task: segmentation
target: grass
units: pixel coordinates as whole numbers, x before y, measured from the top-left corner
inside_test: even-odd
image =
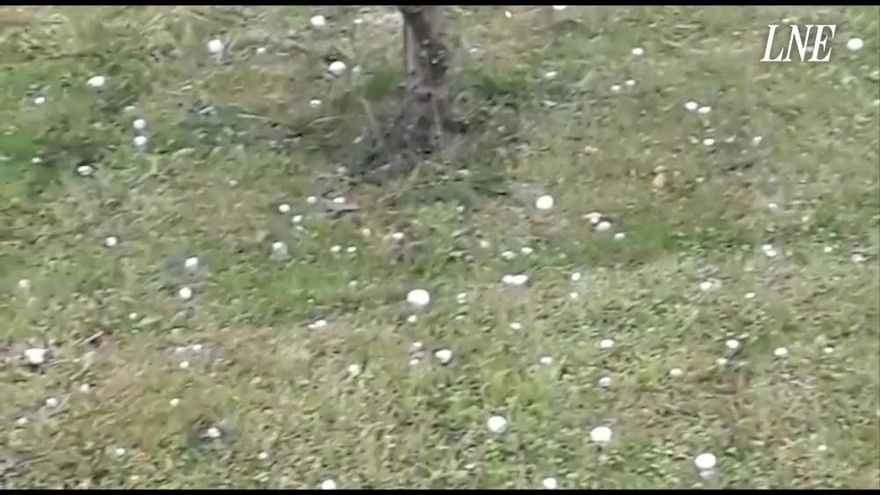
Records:
[[[353,140],[389,107],[399,75],[399,27],[386,9],[345,7],[163,7],[4,7],[0,16],[0,197],[0,336],[0,480],[5,488],[84,487],[316,487],[329,478],[340,487],[530,488],[552,475],[562,488],[877,488],[880,484],[880,268],[880,123],[880,11],[875,7],[571,7],[562,12],[524,7],[456,8],[454,28],[459,103],[488,122],[456,165],[471,173],[419,171],[379,187],[348,184],[335,170],[359,151]],[[838,24],[830,64],[760,64],[767,25],[782,20]],[[411,322],[405,294],[416,287],[430,290],[433,302]],[[338,217],[307,197],[339,195],[359,209]],[[716,454],[719,466],[708,481],[698,477],[692,460],[703,451]],[[22,366],[21,353],[29,347],[47,347],[52,357],[37,370]],[[324,72],[328,58],[343,59],[362,74],[335,79]],[[143,151],[133,147],[132,119],[146,118],[149,142]],[[610,425],[614,438],[602,451],[588,440],[592,427]],[[596,210],[611,218],[612,230],[597,233],[582,216]],[[507,273],[528,273],[530,285],[514,290],[499,283]],[[206,41],[219,36],[227,43],[220,61],[207,54]],[[503,434],[489,432],[486,420],[497,413],[509,421]],[[537,211],[534,200],[544,193],[556,198],[553,211]],[[291,257],[272,260],[270,245],[286,241]],[[657,164],[667,168],[665,187],[651,187]],[[199,256],[202,268],[193,275],[182,268],[189,256]],[[684,110],[690,99],[712,108],[707,115]],[[866,40],[859,53],[843,47],[853,35]],[[97,73],[108,77],[100,91],[84,84]],[[309,27],[314,13],[327,15],[327,28]],[[441,348],[454,354],[445,367],[432,354]],[[422,342],[421,360],[411,366],[414,342]],[[193,288],[192,301],[177,298],[182,286]],[[76,173],[83,163],[95,166],[91,177]],[[534,250],[505,260],[502,251]],[[779,255],[766,257],[762,245],[771,243]],[[725,348],[728,338],[741,342],[736,353]],[[606,337],[616,342],[610,351],[597,346]]]

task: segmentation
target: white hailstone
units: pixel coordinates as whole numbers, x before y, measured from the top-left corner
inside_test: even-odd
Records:
[[[737,350],[740,346],[740,342],[734,339],[728,339],[725,343],[726,348],[732,351],[733,351]]]
[[[767,257],[771,258],[777,256],[778,252],[771,244],[766,244],[762,245],[762,250]]]
[[[259,55],[265,54],[267,50],[267,48],[262,46],[256,49],[256,53]]]
[[[712,281],[707,280],[700,283],[699,288],[703,291],[707,291],[712,289],[714,285]]]
[[[775,349],[773,353],[775,357],[782,358],[788,356],[788,352],[787,348],[783,347],[780,347]]]
[[[317,203],[317,197],[315,196],[309,196],[308,198],[307,196],[306,202],[309,204],[313,204]]]
[[[526,274],[516,274],[514,275],[505,275],[502,277],[502,281],[505,285],[514,286],[523,286],[528,282],[529,278]]]
[[[106,83],[106,77],[101,75],[97,75],[90,78],[86,81],[87,86],[94,88],[102,88]]]
[[[610,89],[611,91],[617,93],[615,92],[620,92],[622,88],[621,87],[619,84],[615,84],[610,87]]]
[[[139,148],[146,146],[148,139],[147,137],[142,135],[138,135],[133,138],[133,145]]]
[[[277,208],[280,213],[285,214],[291,211],[291,207],[289,204],[285,203],[281,204],[277,207]]]
[[[456,299],[459,304],[464,304],[466,303],[468,298],[468,294],[464,292],[460,292],[462,293],[457,294]]]
[[[752,141],[753,145],[757,146],[758,145],[762,142],[763,138],[763,137],[759,135],[752,138]]]
[[[317,28],[321,28],[326,26],[326,20],[324,16],[322,15],[316,15],[312,17],[311,16],[310,23],[312,26]]]
[[[554,198],[549,195],[543,195],[536,199],[535,207],[540,210],[544,210],[544,211],[552,209],[555,203]]]
[[[527,256],[533,253],[534,251],[534,249],[530,247],[526,246],[527,247],[522,247],[520,251],[522,254]]]
[[[612,383],[612,379],[610,377],[604,376],[606,377],[601,377],[598,383],[601,388],[608,388],[610,387]]]
[[[543,366],[548,366],[552,364],[553,362],[553,358],[549,356],[543,356],[539,358],[539,363]]]
[[[769,202],[771,203],[768,203],[767,208],[772,212],[773,212],[777,211],[779,207],[777,203],[773,202]]]
[[[224,49],[224,44],[222,40],[218,39],[211,39],[207,44],[207,48],[210,53],[216,55],[221,53]]]
[[[553,490],[557,489],[558,487],[558,483],[556,479],[557,478],[549,477],[542,480],[541,484],[544,489]]]
[[[142,118],[138,118],[133,121],[132,126],[135,130],[140,131],[145,129],[147,125],[146,120]]]
[[[361,229],[361,233],[364,237],[368,237],[371,236],[372,233],[370,229],[368,228],[363,228]]]
[[[201,344],[195,344],[191,346],[191,349],[195,352],[199,352],[203,349],[203,345]]]
[[[88,383],[84,383],[79,386],[79,391],[82,393],[86,394],[90,392],[91,391],[91,387]]]
[[[564,11],[569,6],[563,5],[553,5],[552,8],[556,11]]]
[[[405,238],[405,234],[402,232],[395,232],[390,235],[391,239],[397,242],[401,241]]]
[[[728,360],[726,358],[720,357],[715,360],[717,366],[721,367],[725,366],[728,362]]]
[[[175,407],[179,405],[180,403],[180,399],[178,398],[172,398],[169,402],[170,406]]]
[[[569,298],[572,300],[576,300],[580,298],[580,294],[577,292],[573,291],[569,293]]]
[[[362,18],[358,17],[353,20],[353,23],[356,25],[360,25],[364,22]]]
[[[332,74],[338,77],[342,75],[345,71],[347,67],[345,63],[341,61],[335,61],[330,63],[328,67],[328,71]]]
[[[669,376],[675,378],[681,377],[684,373],[682,369],[680,368],[672,368],[669,372]]]
[[[585,215],[584,214],[584,218],[588,220],[591,225],[596,225],[601,221],[602,215],[601,213],[597,212],[591,212]]]
[[[544,74],[544,78],[550,80],[554,79],[556,78],[558,74],[557,71],[549,71]]]
[[[822,444],[817,447],[817,451],[820,452],[825,452],[829,449],[828,448],[826,445]]]
[[[335,253],[333,254],[340,253],[342,249],[342,248],[340,245],[335,245],[330,248],[331,253]]]
[[[502,259],[507,260],[511,260],[515,258],[516,257],[516,253],[512,251],[508,250],[504,250],[501,254]]]
[[[109,237],[105,238],[104,245],[109,248],[111,248],[115,247],[118,243],[118,239],[114,236],[107,236]]]
[[[631,50],[631,53],[636,56],[640,56],[644,54],[644,49],[641,47],[636,47]]]
[[[702,471],[706,471],[714,469],[717,461],[715,455],[708,453],[703,453],[695,457],[694,463],[698,470]]]
[[[320,484],[320,489],[325,490],[334,490],[338,487],[335,481],[329,479],[324,481]]]
[[[709,147],[710,147],[714,146],[715,142],[715,139],[711,138],[705,138],[703,141],[704,146]]]
[[[321,106],[322,102],[320,99],[311,99],[309,103],[310,107],[313,108],[317,108]]]
[[[301,215],[295,215],[291,218],[291,222],[294,224],[298,224],[302,222],[303,218],[303,216]]]
[[[578,272],[575,272],[570,275],[570,280],[573,282],[579,282],[582,278],[582,274]]]
[[[624,83],[627,87],[631,87],[635,86],[636,82],[636,81],[632,79],[629,79],[624,82]]]
[[[126,453],[126,449],[121,447],[119,447],[114,450],[114,455],[117,457],[121,457],[125,455]]]
[[[190,287],[186,286],[181,288],[180,288],[178,292],[178,296],[183,300],[190,300],[193,296],[193,291]]]
[[[415,324],[417,321],[418,320],[417,315],[413,314],[414,315],[409,315],[406,320],[407,322],[411,324]]]
[[[263,461],[268,459],[269,455],[267,452],[263,451],[262,451],[258,453],[257,458],[259,460]]]
[[[29,422],[28,421],[27,417],[22,416],[16,420],[16,424],[19,426],[23,426],[27,424]]]
[[[490,417],[487,421],[487,426],[489,430],[493,433],[501,433],[506,430],[507,425],[507,421],[503,416],[495,415]]]
[[[352,254],[356,253],[357,249],[357,247],[355,246],[350,246],[346,248],[346,252],[350,254]]]
[[[131,114],[135,112],[137,109],[135,106],[131,105],[126,105],[128,106],[124,107],[123,112],[127,114]]]
[[[37,164],[41,164],[43,161],[41,157],[33,157],[31,161],[33,165],[34,164],[37,165]]]
[[[825,246],[823,249],[823,253],[828,254],[829,254],[834,251],[832,246]]]
[[[612,348],[615,344],[615,343],[613,339],[604,339],[599,342],[599,348],[603,350],[607,350]]]
[[[522,324],[518,322],[513,322],[509,325],[512,330],[518,331],[522,329]]]
[[[855,37],[848,40],[846,44],[847,49],[854,52],[862,49],[864,45],[864,41],[861,38]]]
[[[230,179],[228,183],[231,187],[234,187],[238,185],[238,181],[234,179]]]
[[[418,307],[423,307],[429,304],[431,300],[430,294],[427,290],[421,289],[416,289],[409,291],[406,297],[407,302],[412,305]]]
[[[699,108],[699,104],[695,101],[690,100],[692,101],[687,101],[684,105],[685,109],[692,112],[697,110]]]
[[[504,14],[506,18],[512,18],[512,13],[509,11],[505,11]]]
[[[618,232],[614,234],[614,240],[619,241],[625,239],[625,233],[621,232]]]
[[[420,359],[418,358],[411,358],[408,364],[410,365],[408,366],[415,366],[419,364],[420,363]]]
[[[611,440],[612,434],[612,430],[605,426],[599,426],[590,431],[590,439],[595,443],[602,445],[607,444]]]
[[[360,365],[355,363],[348,366],[347,369],[348,374],[353,377],[356,377],[360,375],[362,371],[362,369]]]
[[[222,436],[222,432],[217,428],[215,427],[211,427],[206,430],[205,434],[208,438],[213,439],[218,439]]]
[[[851,260],[853,263],[860,264],[866,261],[866,257],[863,255],[859,253],[855,253],[851,255]]]
[[[744,297],[747,299],[754,299],[756,295],[754,292],[747,292]]]
[[[311,330],[317,330],[325,328],[328,326],[328,322],[323,319],[321,319],[309,324],[308,328]]]
[[[832,347],[828,346],[823,349],[823,352],[826,354],[831,354],[833,353],[835,349]]]
[[[410,350],[412,352],[416,352],[420,351],[423,347],[423,343],[419,341],[412,343]]]
[[[89,165],[81,165],[77,167],[77,173],[81,176],[89,176],[93,174],[95,170],[93,166]]]
[[[602,221],[597,224],[595,228],[597,232],[603,232],[611,229],[612,225],[610,222],[606,221]]]
[[[50,397],[45,400],[45,403],[46,407],[51,408],[57,408],[60,403],[58,399],[54,397]]]
[[[193,256],[185,259],[184,266],[185,270],[192,272],[198,269],[200,264],[199,257]]]
[[[697,113],[701,114],[705,114],[703,115],[710,113],[712,109],[710,106],[701,106],[697,109]]]
[[[37,96],[33,101],[34,104],[37,105],[42,105],[46,102],[46,98],[43,96]]]
[[[48,353],[48,349],[42,348],[29,348],[24,351],[23,354],[29,365],[39,366],[45,363],[47,358]]]
[[[447,349],[442,349],[435,351],[434,355],[438,360],[442,364],[446,364],[450,362],[453,356],[452,350]]]
[[[488,241],[487,240],[481,239],[478,244],[479,244],[479,247],[483,249],[487,249],[491,247],[491,243]]]
[[[180,370],[181,369],[185,370],[188,369],[190,367],[190,363],[187,361],[183,361],[179,363]]]

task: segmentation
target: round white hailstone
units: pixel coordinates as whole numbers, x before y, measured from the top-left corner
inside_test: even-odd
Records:
[[[826,445],[822,444],[817,447],[817,450],[820,452],[825,452],[829,449],[828,448]]]
[[[303,220],[303,216],[301,215],[295,215],[291,218],[291,222],[295,224],[299,224]]]
[[[518,322],[513,322],[509,325],[512,330],[518,331],[522,329],[522,324]]]
[[[464,292],[457,294],[456,299],[459,304],[464,304],[466,303],[468,298],[468,294]]]
[[[570,280],[573,282],[577,282],[581,280],[582,276],[582,274],[578,272],[575,272],[570,275]]]
[[[602,221],[597,224],[595,228],[597,232],[603,232],[611,229],[612,225],[610,222],[606,221]]]
[[[783,358],[788,356],[788,352],[787,348],[783,347],[780,347],[775,349],[773,353],[774,355],[775,356],[779,358]]]
[[[365,237],[370,237],[372,233],[372,231],[368,228],[362,228],[361,230],[361,234]]]
[[[355,363],[348,366],[347,369],[348,374],[353,377],[356,377],[360,375],[362,371],[362,369],[360,365]]]
[[[185,270],[190,271],[194,271],[198,269],[200,263],[198,257],[193,256],[185,259],[184,266]]]
[[[825,246],[823,249],[823,253],[828,254],[829,254],[834,251],[832,246]]]
[[[193,292],[191,288],[186,286],[181,288],[180,288],[178,292],[178,296],[183,300],[190,300],[193,296]]]
[[[599,386],[602,388],[609,388],[612,384],[612,380],[611,378],[606,376],[607,377],[602,377],[598,382]]]
[[[543,488],[546,489],[550,490],[554,490],[558,488],[558,483],[556,479],[552,477],[548,477],[548,478],[543,479],[541,483]]]
[[[729,339],[725,342],[725,346],[730,350],[733,351],[737,350],[740,346],[740,342],[734,339]]]
[[[522,247],[520,251],[521,251],[522,254],[527,256],[533,253],[534,251],[534,249],[530,247],[526,246],[527,247]]]
[[[762,142],[763,138],[762,136],[754,136],[752,140],[753,145],[757,146],[758,145]]]
[[[417,315],[412,314],[414,315],[409,315],[406,320],[407,322],[411,324],[415,324],[417,321]]]
[[[514,286],[524,286],[528,282],[529,278],[526,274],[517,274],[515,275],[506,275],[502,278],[502,282],[507,285]]]
[[[848,40],[846,44],[847,49],[854,52],[862,49],[864,45],[864,41],[861,38],[855,37]]]
[[[415,342],[411,345],[411,352],[416,352],[420,351],[423,347],[423,343],[419,341]]]
[[[356,25],[360,25],[364,22],[362,18],[358,17],[353,20],[353,23]]]
[[[640,56],[644,54],[644,49],[641,47],[636,47],[631,50],[631,53],[636,56]]]
[[[684,371],[680,368],[674,368],[669,371],[669,373],[670,377],[677,378],[683,376]]]
[[[326,20],[324,16],[322,15],[316,15],[312,17],[311,16],[310,22],[312,26],[317,28],[321,28],[326,26]]]
[[[859,253],[854,253],[851,257],[851,261],[854,263],[858,264],[862,263],[866,261],[866,257],[863,255]]]
[[[777,256],[778,253],[776,249],[770,244],[765,244],[762,246],[762,250],[766,256],[771,258]]]
[[[118,243],[118,239],[114,236],[110,236],[106,238],[104,243],[106,247],[111,248],[115,247]]]
[[[552,8],[556,11],[564,11],[569,6],[563,5],[553,5]]]
[[[181,369],[187,369],[190,367],[190,363],[187,361],[183,361],[179,363],[180,370]]]
[[[434,355],[438,360],[442,364],[446,364],[450,362],[453,356],[452,350],[447,349],[442,349],[435,351]]]
[[[415,366],[419,364],[420,362],[419,358],[411,358],[409,362],[409,366]]]
[[[33,101],[34,104],[37,105],[42,105],[46,102],[46,98],[43,96],[37,96]]]
[[[552,209],[555,203],[554,198],[549,195],[543,195],[536,199],[535,207],[540,210],[544,210],[544,211]]]
[[[747,292],[744,297],[747,299],[754,299],[756,295],[754,292]]]
[[[610,89],[611,91],[617,93],[615,92],[620,92],[621,90],[622,89],[620,85],[616,84],[615,84],[610,87]]]
[[[93,174],[95,169],[90,165],[80,165],[77,169],[77,173],[81,176],[89,176]]]
[[[317,197],[315,196],[309,196],[308,198],[307,196],[306,202],[309,204],[313,204],[317,203]]]
[[[328,326],[328,322],[323,319],[321,319],[314,322],[309,325],[309,329],[313,330],[317,330],[325,328]]]
[[[169,401],[170,406],[175,407],[179,405],[180,403],[180,399],[178,398],[174,398]]]
[[[203,345],[201,344],[195,344],[191,346],[191,349],[195,352],[199,352],[203,349]]]
[[[33,165],[34,164],[41,164],[43,161],[41,157],[33,157],[31,161]]]
[[[232,179],[228,181],[229,186],[234,187],[238,185],[238,181],[234,179]]]
[[[222,40],[218,39],[211,39],[207,44],[207,48],[210,53],[215,54],[219,54],[223,51],[225,46]]]
[[[512,251],[508,250],[506,250],[501,253],[501,257],[505,260],[511,260],[515,258],[516,257],[516,253]]]
[[[328,479],[328,480],[323,481],[320,486],[320,489],[325,490],[334,490],[338,487],[337,486],[336,482]]]
[[[277,208],[280,213],[285,214],[291,211],[291,207],[289,204],[285,203],[281,204],[277,207]]]
[[[544,356],[540,358],[539,359],[539,364],[543,365],[544,366],[548,366],[552,364],[553,362],[553,358],[549,356]]]
[[[91,390],[91,386],[87,383],[85,383],[80,385],[79,390],[82,393],[86,394],[90,392]]]
[[[684,104],[685,109],[692,112],[697,110],[699,108],[699,104],[695,101],[689,101]]]
[[[259,452],[257,456],[257,459],[262,461],[267,460],[269,456],[267,452],[261,451],[263,452]]]
[[[265,54],[267,50],[267,48],[261,46],[256,49],[256,53],[259,55]]]
[[[213,439],[218,439],[222,436],[222,432],[217,428],[215,427],[211,427],[207,429],[205,433],[208,438]]]
[[[599,348],[605,350],[611,349],[615,344],[614,340],[610,339],[604,339],[599,342]]]
[[[317,108],[321,106],[322,102],[320,99],[314,99],[310,100],[309,104],[311,108]]]
[[[487,421],[487,426],[489,430],[493,433],[501,433],[506,430],[507,424],[507,420],[501,416],[496,415],[490,417]]]
[[[619,232],[614,234],[614,240],[619,241],[625,239],[625,233],[621,232]]]
[[[778,210],[778,204],[774,202],[770,202],[767,206],[770,211],[774,212]]]
[[[141,118],[137,119],[135,119],[132,124],[132,127],[136,130],[140,131],[145,129],[147,125],[146,120]]]
[[[391,239],[397,242],[401,241],[405,238],[405,234],[401,232],[395,232],[390,235]]]
[[[97,75],[90,78],[86,81],[87,86],[94,88],[102,88],[106,83],[106,77],[101,75]]]
[[[823,352],[826,354],[831,354],[833,353],[835,349],[832,347],[828,346],[823,349]]]
[[[698,470],[703,471],[713,470],[716,465],[717,461],[715,455],[708,453],[703,453],[695,457],[694,463]]]
[[[549,71],[544,74],[544,78],[550,80],[554,79],[556,78],[558,74],[557,71]]]
[[[121,447],[119,447],[114,450],[114,455],[117,457],[121,457],[125,455],[127,450]]]
[[[58,407],[59,403],[59,399],[52,397],[50,397],[45,400],[45,405],[50,408],[54,408]]]
[[[133,138],[133,142],[134,146],[140,148],[144,147],[147,143],[148,142],[148,138],[147,137],[142,135],[138,135]]]
[[[340,245],[335,245],[330,248],[331,253],[335,253],[333,254],[340,253],[342,249],[342,248]]]
[[[341,61],[335,61],[328,65],[328,71],[332,74],[338,77],[342,75],[345,71],[347,67],[345,63]]]
[[[712,289],[714,284],[710,281],[707,280],[700,283],[699,288],[703,291],[707,291],[711,289]]]
[[[332,202],[336,204],[343,204],[347,201],[346,200],[344,197],[340,196],[333,199]]]
[[[624,82],[624,83],[627,87],[631,87],[635,86],[636,82],[632,79],[629,79]]]
[[[711,138],[706,138],[702,141],[705,146],[710,147],[714,146],[715,142],[715,139]]]
[[[406,298],[407,302],[412,305],[418,307],[423,307],[429,304],[431,300],[430,294],[427,290],[421,289],[416,289],[409,291]]]
[[[701,106],[697,109],[697,113],[701,114],[705,114],[703,115],[710,113],[712,109],[710,106]]]
[[[20,426],[26,425],[28,422],[28,421],[27,417],[22,416],[16,420],[16,424]]]
[[[491,247],[491,243],[489,241],[485,240],[480,240],[478,244],[479,244],[479,247],[483,249],[487,249]]]
[[[590,438],[593,442],[598,444],[603,445],[607,443],[611,440],[612,434],[612,430],[609,428],[604,426],[600,426],[593,429],[590,433]]]
[[[512,18],[512,13],[509,11],[505,11],[504,14],[506,18]]]
[[[29,348],[24,351],[23,354],[29,365],[39,366],[45,363],[47,358],[48,353],[48,349],[42,348]]]
[[[573,291],[569,293],[569,298],[572,300],[576,300],[580,298],[580,294],[576,292]]]
[[[717,366],[721,367],[725,366],[728,362],[728,360],[726,358],[720,357],[715,360]]]

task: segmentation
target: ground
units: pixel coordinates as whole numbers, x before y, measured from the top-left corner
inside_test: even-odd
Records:
[[[458,108],[486,121],[456,160],[371,186],[347,180],[336,170],[359,153],[358,136],[384,118],[401,76],[400,22],[391,9],[348,7],[5,7],[0,12],[0,322],[0,482],[12,487],[316,487],[331,479],[339,487],[529,488],[552,476],[561,488],[729,487],[748,488],[880,486],[880,231],[880,57],[880,9],[767,7],[511,7],[455,8],[453,27]],[[761,64],[768,23],[837,23],[830,63]],[[702,452],[716,455],[715,471],[703,479],[693,461]],[[421,287],[432,296],[426,308],[407,303],[407,293]],[[26,349],[49,349],[43,365],[29,366],[24,360]],[[599,425],[611,428],[611,442],[596,445],[589,433]],[[524,287],[501,283],[511,273],[530,277]],[[503,432],[487,428],[493,414],[507,419]],[[596,211],[609,221],[598,230],[585,215]],[[326,71],[334,59],[347,63],[339,78]],[[553,196],[552,209],[535,207],[541,195]],[[844,46],[854,36],[865,40],[861,51]],[[222,53],[210,54],[208,42],[222,39]],[[106,76],[102,88],[86,84],[95,75]],[[309,23],[316,13],[326,16],[324,27]]]

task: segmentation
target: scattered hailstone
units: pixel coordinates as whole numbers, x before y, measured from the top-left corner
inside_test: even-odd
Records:
[[[590,439],[595,443],[602,445],[607,444],[611,440],[612,434],[612,430],[605,426],[600,426],[593,429],[590,433]]]
[[[517,331],[518,331],[522,329],[522,324],[518,322],[513,322],[509,325],[512,330]]]
[[[395,232],[390,235],[390,236],[392,240],[397,242],[401,241],[405,238],[405,234],[402,232]]]
[[[708,280],[706,281],[701,282],[699,286],[701,291],[707,291],[711,290],[714,286],[713,282]]]
[[[726,348],[732,351],[733,351],[737,350],[740,346],[740,342],[734,339],[728,339],[725,343]]]
[[[187,369],[190,367],[190,363],[187,361],[181,361],[179,364],[180,369],[186,370]]]
[[[33,165],[34,164],[37,165],[37,164],[41,164],[43,161],[41,157],[33,157],[31,161]]]
[[[22,426],[26,425],[28,422],[28,421],[27,417],[24,416],[17,418],[16,423],[17,425]]]
[[[831,354],[833,353],[835,349],[834,348],[829,346],[824,348],[823,351],[826,354]]]
[[[330,63],[328,67],[328,71],[335,76],[339,77],[344,73],[347,67],[345,63],[337,60]]]
[[[307,196],[306,202],[309,204],[316,204],[317,202],[317,197],[315,196],[309,196],[308,198]]]
[[[598,212],[591,212],[583,216],[589,221],[590,225],[596,225],[600,223],[602,215]]]
[[[175,407],[179,405],[180,403],[180,399],[178,398],[174,398],[169,401],[169,405],[173,407]]]
[[[142,118],[138,118],[133,121],[132,126],[135,130],[140,131],[144,130],[145,129],[147,125],[146,120]]]
[[[139,135],[133,138],[133,143],[135,147],[142,148],[147,145],[148,140],[147,136]]]
[[[523,286],[528,282],[529,278],[526,274],[516,274],[514,275],[505,275],[502,277],[502,281],[505,285],[514,286]]]
[[[37,96],[33,101],[34,104],[40,106],[38,105],[43,105],[46,101],[46,97],[42,96]]]
[[[614,234],[614,240],[619,241],[625,239],[625,233],[621,232],[619,232]]]
[[[773,353],[775,357],[782,358],[786,357],[788,356],[788,352],[787,348],[783,347],[780,347],[775,349]]]
[[[535,205],[537,209],[546,211],[552,209],[555,203],[554,198],[549,195],[543,195],[536,199]]]
[[[353,377],[356,377],[360,375],[362,371],[362,369],[360,365],[355,363],[348,366],[347,369],[348,374]]]
[[[328,326],[328,322],[323,319],[321,319],[309,324],[308,328],[311,330],[317,330],[325,328]]]
[[[208,438],[213,439],[218,439],[222,436],[222,432],[217,428],[215,427],[211,427],[206,430],[205,434]]]
[[[534,251],[534,249],[530,247],[526,246],[527,247],[522,247],[520,251],[522,254],[527,256],[533,253]]]
[[[701,106],[697,109],[697,113],[701,114],[705,114],[703,115],[710,113],[712,109],[710,106]]]
[[[677,378],[683,376],[684,371],[680,368],[672,368],[669,372],[670,377]]]
[[[754,136],[752,139],[752,141],[753,145],[757,146],[758,145],[762,142],[763,138],[762,136]]]
[[[117,457],[121,457],[125,455],[126,453],[126,449],[121,447],[119,447],[114,450],[114,455]]]
[[[195,271],[199,268],[200,262],[198,257],[193,256],[185,259],[184,266],[185,270],[191,272]]]
[[[543,366],[548,366],[552,364],[553,362],[553,358],[549,356],[543,356],[539,359],[539,363]]]
[[[344,204],[346,201],[344,197],[340,196],[333,199],[332,202],[336,204]]]
[[[557,71],[549,71],[544,74],[544,78],[550,80],[554,79],[557,77],[558,73]]]
[[[464,292],[457,294],[456,299],[459,304],[464,304],[466,303],[468,298],[468,294]]]
[[[46,407],[51,408],[57,408],[60,403],[58,399],[54,397],[50,397],[45,400],[45,403]]]
[[[85,164],[87,165],[81,165],[77,167],[77,173],[81,176],[91,176],[94,172],[95,170],[93,166],[89,165]]]
[[[291,207],[289,204],[285,203],[281,204],[277,207],[277,208],[280,213],[285,214],[291,211]]]
[[[725,366],[728,362],[728,360],[726,358],[720,357],[715,360],[717,366],[721,367]]]
[[[333,254],[340,253],[342,249],[342,248],[340,245],[332,245],[330,249],[331,253],[335,253]]]
[[[91,391],[91,387],[88,383],[84,383],[79,386],[79,391],[82,393],[86,394],[90,392]]]
[[[717,461],[715,455],[708,453],[703,453],[695,457],[694,463],[698,470],[703,471],[708,471],[714,469]]]
[[[552,8],[556,11],[564,11],[569,6],[563,5],[553,5]]]
[[[30,290],[31,286],[31,283],[29,279],[20,279],[17,283],[17,285],[18,289],[22,291],[26,291]]]
[[[689,101],[684,104],[685,109],[692,112],[697,110],[699,108],[699,104],[695,101]]]
[[[453,356],[452,350],[447,349],[442,349],[435,351],[434,355],[438,360],[442,364],[446,364],[450,362]]]
[[[114,236],[109,236],[105,239],[104,244],[107,248],[111,248],[115,247],[118,243],[118,239]]]
[[[317,28],[321,28],[326,26],[326,20],[324,16],[322,15],[316,15],[312,17],[311,16],[310,22],[312,26]]]
[[[622,88],[621,87],[619,84],[615,84],[610,87],[610,89],[611,91],[617,93],[615,92],[620,92]]]
[[[635,86],[636,82],[632,79],[629,79],[624,82],[624,83],[627,87],[631,87]]]
[[[352,254],[356,253],[357,249],[357,247],[355,246],[350,246],[346,248],[346,252],[350,254]]]
[[[578,272],[575,272],[570,275],[570,280],[573,282],[579,282],[582,278],[582,274]]]
[[[409,315],[406,320],[407,322],[411,324],[415,324],[417,321],[418,320],[417,315],[413,314],[414,315]]]
[[[504,14],[506,18],[512,18],[512,13],[509,11],[505,11]]]
[[[507,424],[507,420],[501,416],[496,415],[490,417],[487,421],[487,426],[489,430],[493,433],[501,433],[506,430]]]
[[[704,146],[709,147],[710,147],[714,146],[715,142],[715,139],[711,138],[705,138],[703,141]]]
[[[607,231],[611,229],[612,225],[610,222],[606,221],[602,221],[597,224],[595,228],[597,232],[602,232]]]
[[[770,244],[765,244],[763,245],[762,246],[762,250],[765,255],[770,258],[775,257],[778,255],[778,251]]]
[[[262,46],[256,49],[256,53],[259,55],[265,54],[267,50],[267,48]]]
[[[643,55],[644,53],[644,49],[641,47],[636,47],[631,50],[632,55],[639,56]]]
[[[756,295],[754,292],[749,292],[744,295],[744,297],[747,299],[754,299]]]
[[[862,49],[864,45],[864,41],[861,38],[855,37],[848,40],[846,44],[847,49],[854,52]]]
[[[317,108],[321,106],[322,102],[322,100],[318,99],[313,99],[311,100],[310,100],[309,104],[311,108]]]
[[[193,290],[189,287],[184,287],[180,288],[178,292],[178,296],[184,301],[189,300],[193,297]]]
[[[268,459],[269,455],[267,452],[263,451],[262,451],[258,453],[257,458],[259,460],[263,461]]]
[[[90,78],[86,81],[87,86],[94,88],[102,88],[106,83],[106,77],[101,75],[97,75]]]
[[[324,481],[323,481],[319,487],[323,490],[334,490],[338,487],[335,481],[329,479]]]
[[[42,348],[29,348],[24,351],[23,354],[29,365],[39,366],[45,363],[47,358],[48,353],[48,349]]]
[[[860,264],[865,262],[867,258],[863,255],[859,253],[855,253],[851,255],[851,260],[853,263]]]
[[[301,215],[295,215],[291,218],[291,222],[295,224],[298,224],[302,222],[303,218],[303,216]]]
[[[598,383],[601,388],[608,388],[610,387],[612,383],[612,379],[610,377],[604,376],[606,377],[601,377]]]
[[[817,447],[817,451],[820,452],[825,452],[829,449],[828,448],[826,445],[822,444]]]
[[[610,339],[602,339],[599,344],[599,348],[605,350],[611,349],[615,344],[614,340]]]
[[[511,260],[515,258],[517,253],[513,253],[515,252],[508,250],[504,250],[501,254],[502,259],[507,260]]]
[[[828,254],[829,254],[834,251],[832,246],[826,246],[824,247],[823,248],[823,253]]]
[[[422,289],[415,289],[410,291],[407,295],[406,299],[408,303],[414,306],[419,307],[423,307],[429,304],[431,299],[430,293],[426,290]]]
[[[210,53],[216,55],[221,53],[224,49],[224,44],[222,40],[218,39],[211,39],[207,44],[207,48]]]

